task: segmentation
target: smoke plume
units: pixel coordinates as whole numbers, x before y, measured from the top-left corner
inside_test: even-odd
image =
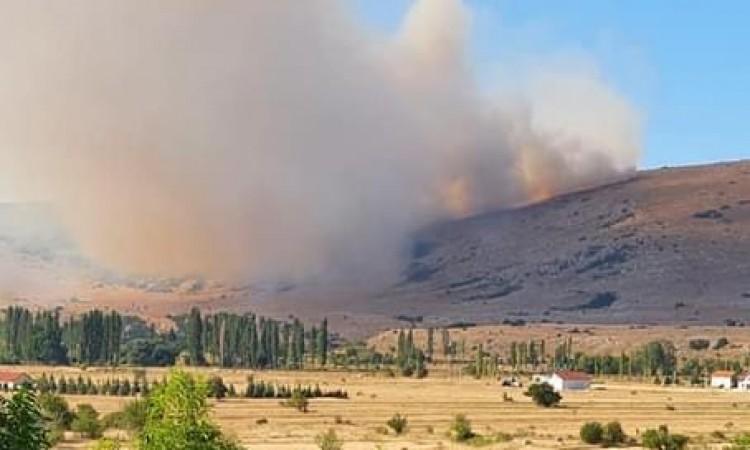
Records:
[[[0,176],[10,177],[19,196],[52,201],[82,249],[94,259],[124,272],[154,274],[201,274],[226,278],[291,277],[325,274],[384,274],[396,268],[408,234],[433,221],[524,203],[620,176],[636,166],[639,150],[639,120],[632,107],[591,70],[556,65],[524,74],[519,86],[490,93],[478,88],[467,54],[471,14],[459,0],[416,0],[396,35],[377,35],[360,25],[346,4],[327,0],[222,1],[184,0],[72,0],[64,2],[20,0],[4,2],[0,21]]]

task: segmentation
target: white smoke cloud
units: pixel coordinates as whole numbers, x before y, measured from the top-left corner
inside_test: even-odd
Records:
[[[466,53],[471,14],[459,0],[422,0],[415,2],[396,37],[366,33],[342,3],[325,0],[224,1],[180,0],[74,0],[63,2],[21,0],[4,2],[0,21],[0,176],[10,179],[18,195],[53,201],[85,253],[109,266],[132,273],[197,274],[230,278],[332,274],[386,274],[396,268],[407,234],[433,221],[521,203],[616,177],[636,167],[640,143],[638,116],[630,105],[603,82],[597,72],[549,68],[530,74],[521,88],[486,96],[477,88]]]

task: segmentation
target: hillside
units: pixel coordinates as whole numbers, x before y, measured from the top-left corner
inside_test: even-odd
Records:
[[[58,304],[70,309],[109,306],[155,319],[198,305],[208,309],[252,310],[284,318],[292,313],[313,320],[327,314],[335,328],[353,335],[364,335],[411,318],[438,325],[460,322],[494,323],[509,320],[591,323],[674,323],[719,324],[750,319],[750,161],[723,164],[642,171],[628,180],[554,198],[531,205],[434,225],[415,234],[410,259],[406,261],[400,279],[366,287],[325,283],[307,284],[251,283],[235,286],[200,279],[130,279],[93,266],[78,255],[58,231],[30,229],[26,224],[43,222],[37,212],[6,206],[0,209],[0,267],[3,271],[0,305],[21,302],[49,305]]]
[[[566,195],[533,205],[437,225],[416,235],[413,258],[401,282],[384,292],[377,304],[384,308],[397,306],[402,314],[448,317],[452,320],[496,321],[508,318],[539,319],[585,322],[716,322],[747,317],[750,312],[750,161],[729,164],[644,171],[624,182]]]

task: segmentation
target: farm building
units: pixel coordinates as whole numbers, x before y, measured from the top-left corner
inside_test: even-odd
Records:
[[[591,376],[583,372],[567,370],[564,370],[555,372],[548,378],[547,382],[553,387],[555,391],[574,390],[585,390],[589,388],[591,383]]]
[[[31,382],[31,378],[27,374],[22,372],[2,371],[0,374],[0,389],[5,390],[11,390],[15,389],[19,387],[25,383]]]
[[[710,386],[713,388],[730,389],[736,386],[736,381],[735,376],[733,371],[725,370],[714,371],[711,375]]]
[[[743,372],[738,375],[736,379],[737,383],[737,388],[741,390],[750,390],[750,372]]]

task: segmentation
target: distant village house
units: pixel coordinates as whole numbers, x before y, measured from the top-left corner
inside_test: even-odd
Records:
[[[583,372],[567,370],[554,372],[550,379],[550,383],[556,391],[573,390],[585,390],[589,388],[591,383],[591,376]]]
[[[537,376],[533,378],[535,382],[545,382],[551,385],[556,392],[568,390],[586,390],[590,388],[592,376],[583,372],[568,370],[555,371],[551,376]]]
[[[712,388],[727,389],[731,389],[737,386],[736,379],[733,371],[727,370],[719,370],[715,371],[711,374],[710,385]]]
[[[26,383],[30,383],[32,381],[30,376],[22,372],[2,371],[0,374],[0,389],[6,391],[10,390],[14,390]]]
[[[737,388],[741,390],[750,390],[750,372],[742,372],[741,374],[737,376]]]

